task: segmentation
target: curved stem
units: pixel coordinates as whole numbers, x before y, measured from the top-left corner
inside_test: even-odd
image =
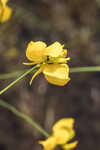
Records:
[[[6,102],[4,102],[4,101],[0,99],[0,105],[8,109],[12,112],[17,116],[25,120],[30,124],[37,129],[47,138],[49,137],[49,134],[37,123],[27,115],[18,111],[15,107],[11,105]]]
[[[35,72],[36,69],[40,67],[40,65],[37,65],[27,71],[18,78],[15,80],[5,88],[4,89],[0,91],[0,96],[2,94],[15,84],[22,79],[28,74],[32,72],[33,70]]]

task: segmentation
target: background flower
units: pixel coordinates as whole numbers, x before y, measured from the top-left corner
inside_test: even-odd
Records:
[[[69,121],[73,120],[74,123],[74,119],[70,118],[65,118],[60,120],[53,126],[53,131],[51,136],[44,141],[39,141],[39,143],[43,145],[44,150],[54,150],[58,145],[63,148],[67,150],[67,149],[70,150],[76,147],[77,143],[78,143],[77,141],[69,143],[68,142],[75,136],[75,132],[72,125],[73,123]],[[67,122],[69,126],[69,127],[68,129]]]
[[[0,22],[3,23],[7,21],[9,21],[7,20],[11,17],[12,11],[12,9],[5,4],[9,1],[7,0],[0,0]]]

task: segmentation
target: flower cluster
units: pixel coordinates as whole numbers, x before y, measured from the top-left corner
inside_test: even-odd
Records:
[[[3,23],[7,21],[8,21],[8,20],[10,17],[12,13],[12,9],[7,6],[6,3],[9,1],[7,0],[0,0],[0,22]]]
[[[40,74],[42,71],[45,77],[48,81],[49,83],[54,84],[60,86],[64,86],[70,80],[69,75],[69,68],[67,64],[66,65],[67,61],[71,58],[66,58],[67,54],[67,50],[63,49],[64,45],[62,45],[58,42],[56,42],[48,46],[43,42],[39,41],[35,42],[31,41],[28,45],[26,52],[26,57],[32,62],[30,63],[24,63],[25,65],[29,65],[40,64],[40,68],[33,76],[30,82],[31,85],[33,79],[39,74]]]
[[[74,119],[72,118],[65,118],[60,120],[53,126],[52,130],[52,134],[49,138],[44,141],[39,141],[39,143],[43,145],[44,149],[45,150],[54,150],[57,146],[61,146],[64,150],[70,150],[76,147],[76,146],[78,142],[76,141],[69,143],[70,140],[75,136],[75,132],[73,128],[74,123]]]

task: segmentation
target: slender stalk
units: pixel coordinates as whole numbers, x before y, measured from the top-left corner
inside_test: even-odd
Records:
[[[38,130],[47,138],[49,137],[49,134],[37,123],[27,115],[18,111],[15,107],[11,105],[6,102],[4,102],[4,101],[0,99],[0,105],[8,109],[17,116],[25,120],[34,127]]]
[[[100,70],[100,66],[90,66],[88,67],[80,67],[70,68],[70,73],[74,73],[85,72],[99,72]],[[15,84],[20,80],[25,77],[25,76],[33,71],[34,73],[36,68],[37,69],[39,66],[40,65],[36,65],[36,66],[30,69],[23,74],[17,79],[7,86],[7,87],[0,91],[0,96],[2,94]],[[20,73],[24,71],[19,71],[14,73],[4,74],[0,75],[0,79],[11,78],[17,76],[18,74],[22,74]]]
[[[78,67],[72,68],[70,69],[70,73],[84,72],[96,72],[100,71],[100,66],[91,66],[89,67]]]
[[[25,72],[23,69],[22,71],[18,71],[11,73],[0,74],[0,79],[5,79],[14,78],[20,75]]]
[[[4,89],[0,91],[0,96],[2,94],[15,84],[22,79],[28,74],[32,72],[32,71],[35,72],[35,70],[41,65],[37,65],[27,71],[18,78],[15,80],[5,88]]]
[[[100,66],[92,66],[88,67],[80,67],[70,68],[70,73],[84,72],[99,72],[100,70]],[[7,79],[16,77],[20,75],[22,75],[20,74],[24,72],[24,70],[20,71],[18,71],[11,73],[4,74],[0,74],[0,79]]]

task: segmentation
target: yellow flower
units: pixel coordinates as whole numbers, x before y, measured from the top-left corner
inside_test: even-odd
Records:
[[[39,41],[35,42],[31,41],[28,45],[26,52],[26,57],[32,62],[30,63],[24,63],[25,65],[29,65],[40,64],[40,68],[33,76],[30,82],[31,85],[33,79],[39,74],[40,74],[42,71],[45,77],[48,81],[49,83],[54,84],[60,86],[66,85],[69,80],[70,80],[69,75],[69,68],[67,64],[66,65],[67,61],[71,58],[66,58],[67,54],[67,50],[63,49],[64,45],[62,45],[58,42],[56,42],[51,45],[47,47],[47,45],[43,42]]]
[[[7,6],[6,3],[9,1],[7,0],[0,0],[0,22],[3,23],[7,21],[11,16],[12,12],[12,9]]]
[[[75,132],[73,128],[74,123],[74,119],[72,118],[65,118],[63,119],[62,119],[56,123],[53,127],[52,131],[52,135],[44,141],[39,141],[39,144],[42,144],[44,148],[44,150],[54,150],[57,146],[61,146],[64,150],[70,150],[76,147],[77,143],[78,143],[77,141],[69,143],[70,140],[75,136]]]

